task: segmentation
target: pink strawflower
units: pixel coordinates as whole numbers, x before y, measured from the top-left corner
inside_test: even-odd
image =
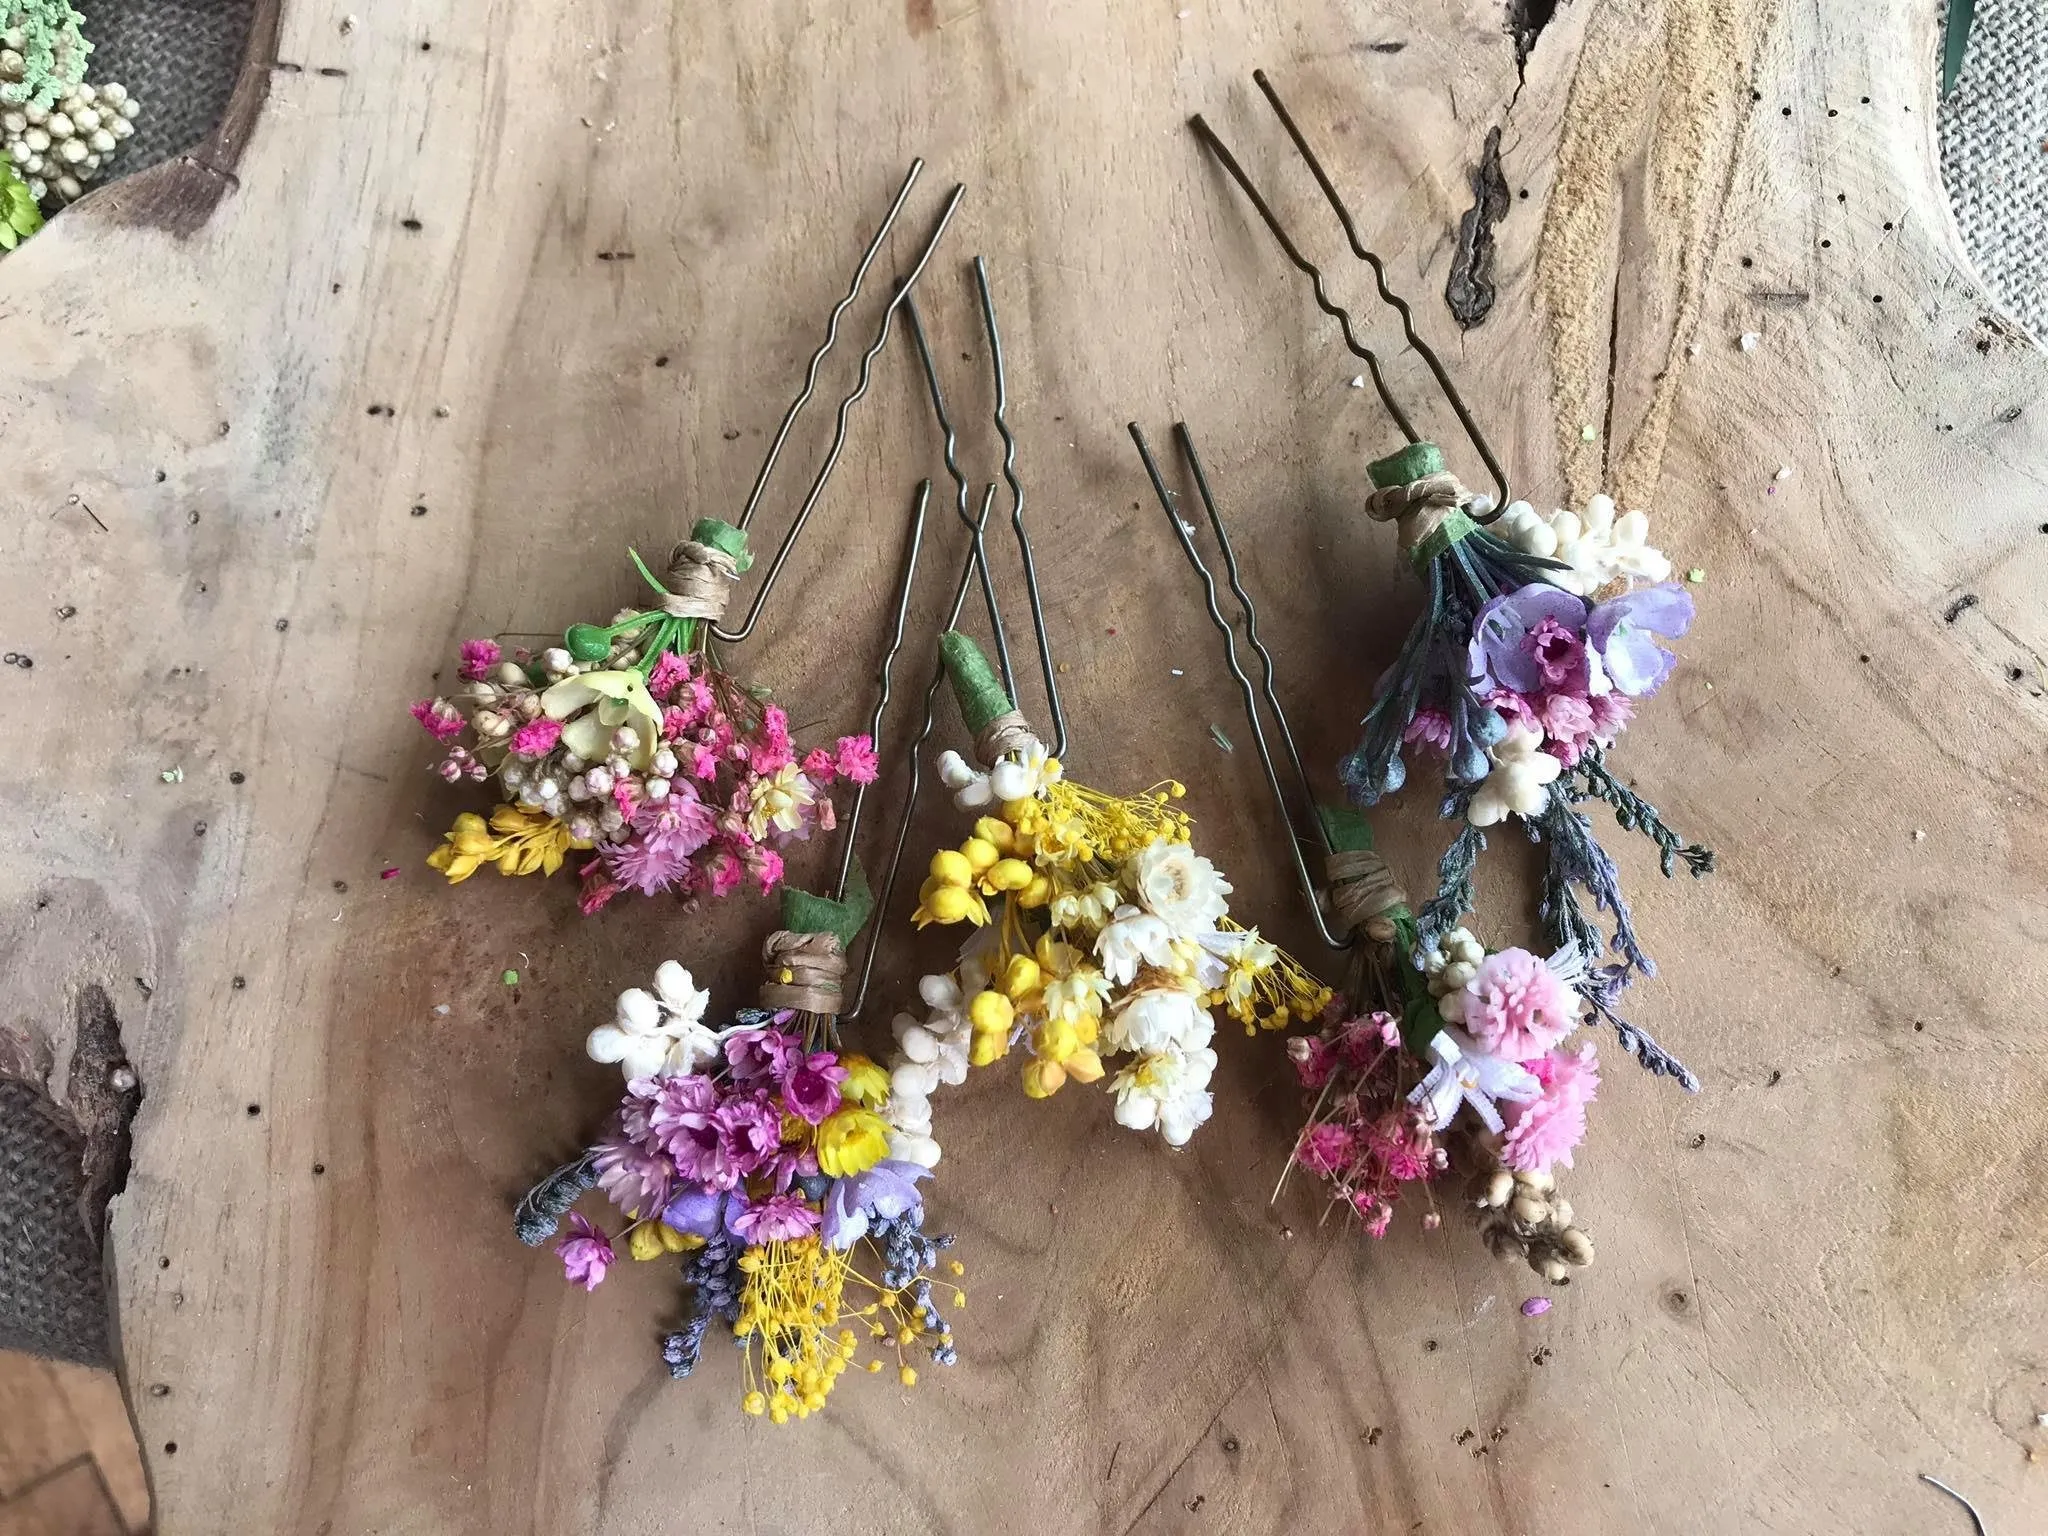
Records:
[[[1288,1041],[1287,1050],[1303,1087],[1313,1092],[1320,1089],[1328,1081],[1334,1066],[1334,1056],[1330,1047],[1321,1037],[1299,1036]]]
[[[1302,1136],[1296,1154],[1297,1162],[1322,1177],[1336,1177],[1351,1160],[1354,1144],[1352,1132],[1341,1124],[1326,1122],[1310,1127]]]
[[[801,1195],[794,1192],[775,1194],[728,1215],[727,1227],[748,1246],[777,1241],[791,1241],[817,1232],[821,1220],[819,1211],[807,1203]]]
[[[815,1127],[841,1106],[841,1085],[849,1074],[832,1052],[816,1052],[792,1064],[781,1080],[782,1100],[789,1110]]]
[[[804,1062],[802,1041],[793,1034],[777,1029],[745,1029],[728,1034],[723,1041],[724,1053],[734,1081],[747,1087],[777,1085]]]
[[[684,859],[698,852],[711,838],[716,828],[716,817],[712,810],[701,801],[694,786],[686,781],[673,781],[670,794],[660,801],[651,801],[641,807],[633,817],[634,831],[644,840]]]
[[[530,760],[543,758],[555,747],[562,733],[562,722],[542,716],[527,722],[518,729],[511,738],[510,749],[514,755]]]
[[[1577,690],[1583,692],[1586,686],[1587,668],[1583,635],[1578,631],[1567,627],[1553,617],[1543,617],[1529,631],[1524,642],[1527,652],[1537,665],[1546,688],[1571,687],[1575,678]]]
[[[690,677],[691,669],[689,662],[680,654],[670,651],[664,653],[656,662],[647,679],[648,690],[656,700],[666,702],[675,688]]]
[[[837,769],[833,756],[823,748],[815,748],[808,752],[800,762],[803,774],[815,783],[828,783]]]
[[[651,1152],[624,1137],[607,1137],[599,1141],[595,1163],[598,1187],[620,1211],[633,1218],[661,1210],[668,1202],[673,1181],[673,1165],[661,1153]]]
[[[1589,698],[1589,706],[1592,718],[1591,734],[1593,740],[1604,746],[1611,743],[1629,723],[1633,714],[1633,704],[1629,697],[1617,691]]]
[[[635,836],[624,842],[605,844],[599,851],[605,867],[620,887],[635,890],[645,896],[685,889],[692,873],[689,855],[675,850],[672,846],[649,838]]]
[[[763,1093],[752,1097],[730,1099],[720,1108],[718,1116],[725,1154],[745,1178],[763,1169],[780,1145],[781,1116],[779,1109]]]
[[[1530,699],[1511,690],[1495,689],[1485,700],[1486,704],[1502,716],[1511,730],[1517,727],[1540,733],[1541,722]]]
[[[459,675],[464,681],[481,681],[500,660],[503,653],[497,643],[488,639],[471,639],[461,643]]]
[[[778,1193],[787,1190],[796,1178],[816,1175],[819,1171],[815,1147],[804,1145],[787,1145],[779,1148],[769,1160],[759,1176],[767,1180],[771,1188]]]
[[[1517,1062],[1529,1062],[1556,1046],[1578,1022],[1580,1002],[1563,980],[1540,958],[1523,949],[1513,948],[1488,954],[1465,989],[1466,1028],[1485,1052]]]
[[[1403,735],[1404,744],[1423,744],[1441,752],[1449,752],[1453,739],[1453,725],[1448,713],[1433,706],[1422,706],[1417,709]]]
[[[652,1132],[659,1136],[679,1176],[715,1190],[732,1189],[739,1181],[742,1173],[730,1157],[724,1138],[716,1086],[702,1074],[682,1074],[660,1079],[657,1099],[649,1115]]]
[[[1549,1172],[1553,1166],[1573,1167],[1572,1153],[1587,1132],[1587,1107],[1596,1099],[1599,1077],[1594,1045],[1589,1041],[1573,1051],[1557,1050],[1527,1065],[1543,1084],[1542,1097],[1526,1103],[1501,1105],[1508,1126],[1500,1143],[1503,1165],[1518,1172]]]
[[[839,774],[857,784],[871,784],[878,775],[879,763],[871,738],[865,735],[840,737],[836,744],[836,766]],[[820,785],[830,782],[831,774],[812,775]]]
[[[762,744],[774,751],[787,756],[793,752],[786,713],[778,706],[771,704],[763,709],[761,732]]]
[[[1547,693],[1538,700],[1537,708],[1545,738],[1544,748],[1569,766],[1576,762],[1592,739],[1594,717],[1590,702],[1584,697],[1568,693]]]
[[[594,1291],[603,1280],[615,1257],[608,1237],[579,1213],[572,1213],[569,1219],[571,1233],[558,1241],[554,1248],[564,1265],[566,1279],[573,1284],[582,1284],[587,1291]]]
[[[458,711],[443,699],[416,700],[410,707],[411,715],[438,741],[445,743],[462,734],[466,723]]]

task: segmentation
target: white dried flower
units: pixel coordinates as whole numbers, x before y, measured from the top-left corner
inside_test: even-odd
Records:
[[[1638,509],[1617,515],[1614,499],[1598,494],[1590,499],[1583,514],[1560,509],[1545,517],[1524,500],[1509,504],[1496,526],[1496,532],[1525,553],[1560,562],[1570,569],[1546,572],[1547,580],[1579,596],[1588,598],[1611,583],[1656,583],[1669,579],[1672,568],[1669,559],[1647,542],[1648,515]]]
[[[594,1029],[586,1041],[587,1052],[594,1061],[620,1064],[627,1079],[688,1073],[719,1050],[719,1035],[703,1023],[710,993],[696,986],[688,970],[675,961],[666,961],[657,969],[653,992],[631,987],[619,995],[614,1022]]]
[[[1542,734],[1519,725],[1490,750],[1493,768],[1474,794],[1466,818],[1475,828],[1494,825],[1513,813],[1527,818],[1540,815],[1549,802],[1549,785],[1558,778],[1563,766],[1557,757],[1542,750]]]

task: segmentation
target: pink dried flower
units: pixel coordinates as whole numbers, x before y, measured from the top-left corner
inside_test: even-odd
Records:
[[[839,774],[856,784],[868,784],[874,782],[879,770],[879,761],[871,739],[866,735],[840,737],[836,744],[836,766]],[[831,774],[812,775],[820,785],[830,783]]]
[[[461,642],[459,676],[466,681],[482,681],[491,668],[498,664],[503,654],[497,642],[487,639],[474,639]]]
[[[787,1108],[810,1124],[816,1126],[841,1106],[841,1085],[848,1075],[847,1069],[838,1064],[835,1052],[817,1052],[792,1063],[781,1080],[782,1097]]]
[[[1441,752],[1448,752],[1451,747],[1454,733],[1451,719],[1448,713],[1433,706],[1422,706],[1417,709],[1403,735],[1404,744],[1423,744]]]
[[[594,1291],[603,1280],[615,1257],[608,1237],[578,1212],[569,1217],[571,1233],[558,1241],[554,1248],[563,1263],[566,1279],[573,1284],[582,1284],[587,1291]]]
[[[560,721],[542,716],[530,721],[520,727],[511,738],[510,748],[514,755],[530,760],[542,758],[553,750],[560,738],[563,727]]]
[[[781,1113],[764,1092],[751,1097],[730,1099],[720,1108],[718,1117],[725,1153],[744,1178],[760,1171],[780,1146]]]
[[[1587,1126],[1587,1109],[1597,1096],[1599,1074],[1593,1043],[1587,1042],[1574,1051],[1556,1051],[1527,1065],[1543,1084],[1542,1096],[1527,1103],[1502,1106],[1508,1125],[1500,1145],[1503,1165],[1518,1172],[1549,1172],[1553,1166],[1573,1167],[1572,1152],[1584,1137]]]
[[[581,913],[586,916],[595,915],[623,891],[623,887],[609,877],[609,871],[601,857],[592,857],[579,872],[581,888],[578,902]]]
[[[668,650],[657,660],[647,679],[648,691],[658,701],[667,702],[676,687],[691,676],[691,667],[687,659],[678,653]]]
[[[1334,1057],[1328,1044],[1320,1037],[1300,1036],[1288,1041],[1287,1050],[1303,1087],[1313,1092],[1320,1089],[1328,1080],[1334,1067]]]
[[[1610,744],[1630,722],[1633,714],[1633,704],[1629,697],[1617,691],[1590,698],[1589,703],[1592,720],[1591,731],[1592,739],[1603,745]]]
[[[772,1195],[727,1215],[727,1225],[730,1231],[748,1245],[794,1240],[817,1232],[821,1220],[819,1211],[807,1203],[801,1195],[792,1192]]]
[[[749,850],[745,861],[757,879],[764,894],[771,893],[783,879],[785,872],[784,862],[780,854],[771,848],[757,846]]]
[[[1578,1022],[1580,1001],[1567,985],[1541,958],[1523,949],[1511,948],[1487,956],[1465,989],[1466,1029],[1486,1052],[1516,1062],[1528,1062],[1555,1047]]]
[[[776,753],[788,755],[792,750],[786,713],[778,706],[771,704],[764,707],[761,728],[761,740],[763,745]]]
[[[1585,697],[1568,693],[1547,693],[1538,700],[1537,709],[1546,740],[1543,748],[1569,766],[1576,762],[1592,738],[1594,716],[1590,703]]]
[[[715,778],[718,767],[718,755],[712,746],[699,743],[690,754],[690,772],[692,777],[698,780],[708,782]]]
[[[823,748],[814,748],[806,754],[800,762],[804,775],[813,781],[821,784],[829,782],[835,771],[835,763],[832,755]]]
[[[795,1035],[776,1029],[743,1029],[726,1036],[723,1043],[724,1053],[735,1082],[746,1085],[778,1084],[803,1062],[802,1042]]]
[[[716,827],[715,814],[700,799],[694,786],[685,781],[672,782],[671,793],[659,802],[647,802],[633,816],[634,831],[643,839],[678,857],[692,856],[710,841]]]
[[[745,871],[742,861],[729,850],[721,849],[712,855],[706,867],[709,891],[714,897],[721,898],[731,894],[741,884]]]
[[[1577,691],[1585,690],[1587,671],[1583,636],[1579,630],[1565,626],[1556,617],[1544,616],[1528,631],[1524,643],[1527,653],[1535,663],[1547,688],[1571,687],[1575,677]]]
[[[634,1217],[660,1210],[668,1201],[673,1180],[673,1166],[663,1154],[650,1151],[621,1135],[600,1140],[595,1161],[598,1188],[626,1215]]]
[[[1521,1304],[1520,1311],[1523,1316],[1533,1318],[1543,1315],[1551,1310],[1553,1303],[1548,1297],[1534,1296],[1527,1299]]]
[[[620,887],[634,889],[645,896],[683,889],[688,883],[691,872],[689,856],[667,844],[650,838],[635,837],[623,842],[606,844],[599,851],[605,866]]]
[[[1323,1177],[1336,1177],[1351,1160],[1354,1148],[1354,1136],[1348,1128],[1334,1122],[1324,1122],[1310,1128],[1302,1134],[1295,1158],[1302,1166]]]
[[[1511,729],[1520,728],[1540,733],[1541,723],[1530,699],[1511,690],[1497,689],[1488,695],[1485,701],[1487,705],[1501,715]]]
[[[466,723],[458,711],[442,698],[415,701],[410,707],[411,715],[438,741],[445,743],[462,734]]]

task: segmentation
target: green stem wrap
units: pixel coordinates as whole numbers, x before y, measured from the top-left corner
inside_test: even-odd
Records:
[[[992,722],[1015,711],[1014,703],[1006,693],[994,668],[975,640],[963,633],[949,629],[940,636],[940,655],[967,726],[978,736]]]
[[[1376,490],[1367,503],[1368,514],[1377,520],[1398,522],[1403,548],[1417,570],[1425,567],[1479,527],[1461,508],[1467,493],[1447,470],[1441,450],[1431,442],[1415,442],[1368,465],[1368,473]]]

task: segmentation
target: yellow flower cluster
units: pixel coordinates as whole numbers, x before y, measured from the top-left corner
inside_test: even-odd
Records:
[[[735,1334],[745,1342],[747,1390],[740,1404],[744,1412],[779,1424],[806,1417],[823,1406],[837,1379],[857,1357],[860,1336],[854,1327],[840,1327],[844,1318],[860,1319],[871,1340],[895,1345],[900,1382],[914,1386],[918,1373],[902,1358],[905,1347],[944,1340],[923,1327],[904,1293],[874,1285],[852,1267],[850,1253],[828,1248],[816,1235],[768,1243],[745,1253],[739,1261],[744,1277]],[[845,1292],[850,1282],[869,1288],[876,1298],[860,1308],[846,1308]],[[870,1374],[884,1370],[884,1361],[872,1358],[864,1367]],[[965,1293],[954,1289],[954,1306],[965,1307]],[[955,1277],[965,1272],[956,1261],[949,1266]],[[757,1376],[755,1346],[761,1353]]]
[[[569,849],[591,846],[572,837],[564,821],[506,803],[494,810],[488,823],[476,813],[462,813],[444,836],[444,842],[427,857],[429,866],[445,874],[450,883],[460,883],[488,863],[504,875],[553,874],[560,868]]]
[[[649,1261],[666,1255],[690,1251],[704,1246],[704,1239],[693,1234],[683,1233],[658,1220],[639,1222],[626,1233],[629,1256],[637,1261]]]
[[[1222,1009],[1232,1018],[1243,1024],[1248,1034],[1285,1028],[1294,1020],[1307,1024],[1319,1018],[1334,996],[1334,991],[1313,977],[1290,956],[1259,936],[1256,929],[1247,930],[1226,917],[1217,924],[1220,932],[1243,935],[1243,941],[1228,960],[1224,983],[1205,997],[1206,1006]]]
[[[1053,896],[1053,883],[1047,876],[1034,872],[1031,861],[1035,850],[1031,839],[1019,835],[1010,816],[1011,809],[1035,805],[1036,801],[1021,801],[1005,807],[1005,818],[981,817],[958,849],[942,850],[933,856],[913,920],[921,928],[933,922],[949,924],[966,920],[979,927],[990,921],[985,897],[1013,893],[1020,907],[1043,907]]]

